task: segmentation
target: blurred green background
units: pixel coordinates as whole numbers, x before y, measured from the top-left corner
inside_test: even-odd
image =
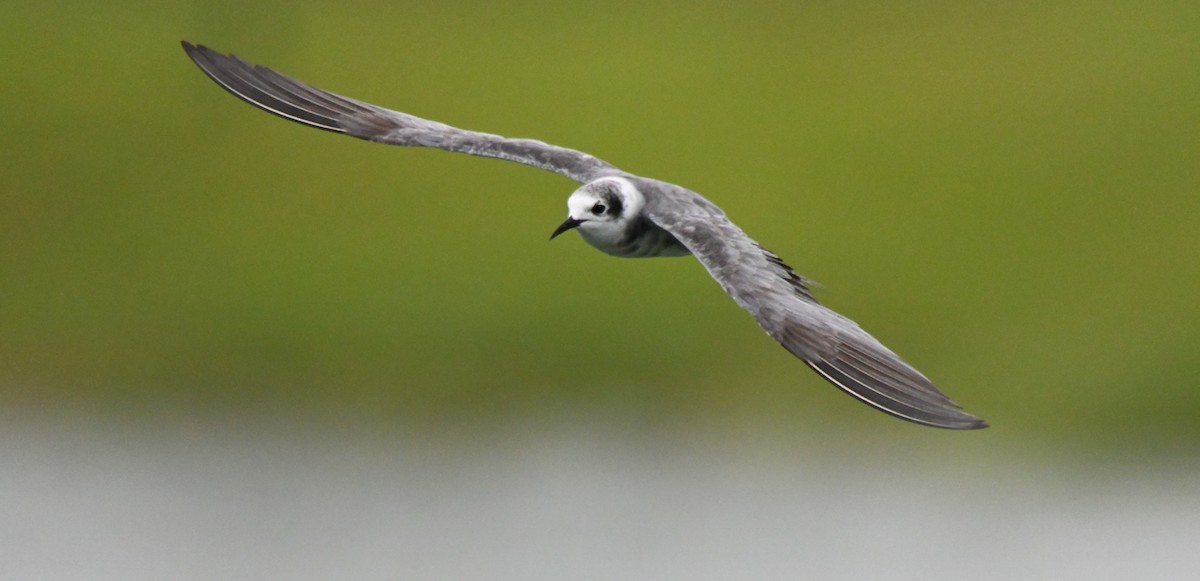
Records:
[[[1015,454],[1194,454],[1200,437],[1200,6],[1192,2],[856,2],[797,6],[787,2],[559,3],[121,1],[10,4],[0,29],[0,394],[10,415],[251,422],[264,418],[350,430],[450,430],[537,417],[603,417],[636,429],[736,430],[743,426],[919,445],[1006,449]],[[320,132],[271,117],[232,98],[203,76],[179,49],[179,39],[207,44],[330,90],[457,126],[579,148],[629,171],[689,186],[719,204],[751,235],[822,286],[818,296],[885,342],[993,428],[968,435],[919,429],[870,410],[830,387],[768,339],[692,259],[620,260],[601,255],[573,236],[548,243],[575,183],[525,166],[424,149],[390,148]]]

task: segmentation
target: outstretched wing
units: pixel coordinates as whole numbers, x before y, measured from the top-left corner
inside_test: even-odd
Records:
[[[928,426],[953,429],[974,429],[986,427],[985,421],[963,411],[922,375],[852,321],[819,304],[810,292],[806,282],[776,256],[761,247],[730,221],[721,210],[697,194],[671,184],[639,179],[639,185],[647,195],[646,215],[685,245],[734,301],[749,312],[770,336],[836,386],[868,404],[897,417]]]
[[[404,146],[433,147],[451,151],[514,161],[554,172],[584,183],[606,175],[624,175],[621,171],[591,155],[529,139],[512,139],[495,135],[464,130],[373,105],[318,89],[261,66],[251,65],[232,55],[223,55],[203,46],[182,41],[182,45],[189,56],[210,78],[235,96],[272,114],[317,128],[382,143]]]

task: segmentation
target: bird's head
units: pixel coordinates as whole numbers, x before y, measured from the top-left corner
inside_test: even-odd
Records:
[[[567,201],[568,217],[551,235],[552,239],[569,230],[578,228],[585,239],[594,244],[594,240],[618,239],[624,232],[629,221],[638,215],[645,203],[644,197],[629,180],[617,177],[606,177],[585,184],[572,193]]]

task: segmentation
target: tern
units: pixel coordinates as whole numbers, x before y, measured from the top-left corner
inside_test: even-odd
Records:
[[[516,139],[461,129],[324,91],[269,69],[183,40],[182,47],[198,67],[225,90],[260,109],[301,124],[370,141],[400,146],[427,147],[512,161],[554,172],[583,184],[567,199],[568,217],[551,234],[551,239],[573,229],[591,246],[616,257],[694,256],[729,296],[751,315],[769,336],[835,386],[875,408],[899,418],[927,426],[951,429],[976,429],[988,426],[983,420],[962,410],[920,373],[851,320],[820,304],[810,290],[810,283],[732,223],[721,209],[700,195],[681,186],[631,174],[589,154],[530,139]]]

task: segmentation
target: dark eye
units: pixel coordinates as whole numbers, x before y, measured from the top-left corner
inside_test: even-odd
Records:
[[[591,209],[592,213],[596,215],[600,215],[604,213],[607,207],[602,203],[597,202]]]

